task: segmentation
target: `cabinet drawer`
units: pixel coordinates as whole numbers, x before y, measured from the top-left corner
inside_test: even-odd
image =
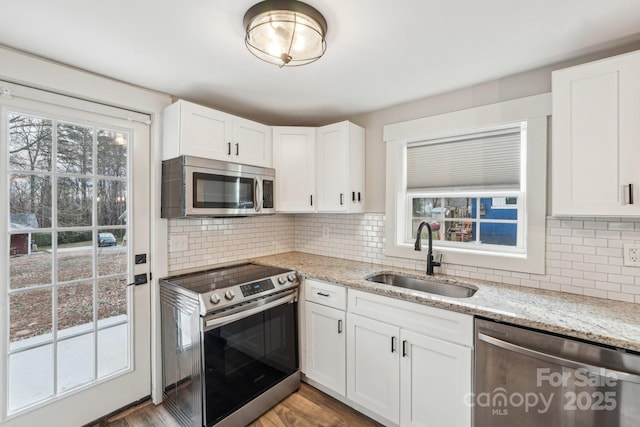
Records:
[[[346,310],[346,288],[342,286],[318,281],[311,279],[307,279],[305,282],[305,300],[342,310]]]
[[[351,290],[348,296],[348,312],[357,314],[374,319],[429,336],[473,348],[473,316],[388,297],[361,291]]]

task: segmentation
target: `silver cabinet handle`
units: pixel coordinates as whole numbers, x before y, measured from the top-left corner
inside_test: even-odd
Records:
[[[344,203],[344,194],[342,193],[340,193],[340,205],[343,205]]]
[[[340,318],[338,321],[338,334],[341,334],[343,330],[343,322]]]
[[[239,143],[234,144],[236,145],[236,155],[239,156]]]
[[[408,356],[407,347],[407,340],[403,340],[402,345],[402,357],[406,357]]]
[[[313,195],[310,195],[310,206],[313,206]]]
[[[228,142],[228,154],[230,157],[231,153],[231,142]]]
[[[614,375],[617,379],[640,384],[640,375],[630,373],[578,362],[525,347],[515,344],[481,333],[477,334],[480,340],[498,347],[541,360],[559,365],[576,369],[583,369],[598,376],[608,375],[610,373]]]
[[[391,338],[391,351],[393,354],[396,350],[396,343],[395,345],[396,338],[397,337],[393,336]]]
[[[629,204],[633,205],[634,204],[633,191],[633,185],[631,182],[629,185],[628,183],[629,200]]]
[[[321,292],[317,292],[317,295],[324,297],[329,297],[330,295],[331,294]]]

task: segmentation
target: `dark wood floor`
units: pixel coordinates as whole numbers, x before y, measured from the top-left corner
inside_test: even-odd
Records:
[[[250,425],[250,427],[281,427],[342,426],[347,427],[382,426],[380,424],[303,382],[299,391],[291,395],[270,410]],[[124,427],[180,427],[162,405],[156,406],[149,403],[116,415],[95,426]]]

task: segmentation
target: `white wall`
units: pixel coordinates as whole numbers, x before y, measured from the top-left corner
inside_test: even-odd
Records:
[[[551,72],[558,69],[640,49],[640,41],[625,45],[573,60],[507,77],[451,92],[409,102],[381,110],[352,117],[348,119],[365,128],[366,134],[366,212],[385,213],[385,150],[383,138],[383,129],[384,125],[461,110],[544,93],[551,91]],[[428,79],[428,69],[424,76]]]

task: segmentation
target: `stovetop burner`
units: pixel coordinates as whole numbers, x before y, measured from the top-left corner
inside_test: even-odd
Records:
[[[181,292],[199,301],[200,311],[202,315],[227,308],[235,305],[299,286],[299,281],[294,271],[282,268],[249,263],[244,263],[170,277],[160,280],[161,286],[182,290]]]
[[[242,284],[258,281],[279,275],[289,273],[290,270],[269,266],[260,265],[251,263],[245,263],[218,268],[173,277],[169,280],[174,284],[197,293],[201,294]]]

